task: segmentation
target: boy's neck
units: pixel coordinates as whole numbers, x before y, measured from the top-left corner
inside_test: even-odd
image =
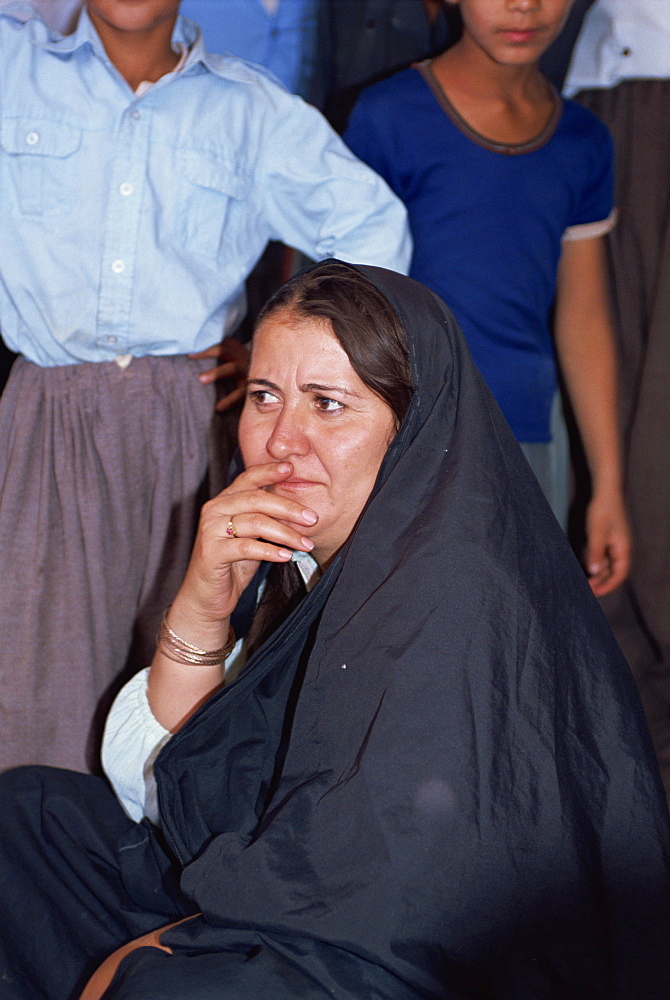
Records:
[[[513,144],[523,144],[541,133],[554,112],[555,100],[548,83],[541,73],[537,63],[518,65],[501,65],[488,58],[485,53],[475,51],[462,40],[432,61],[433,73],[448,99],[471,128],[492,141]]]
[[[89,10],[89,15],[110,60],[127,82],[134,92],[143,81],[154,83],[166,74],[173,71],[178,63],[180,56],[172,48],[172,36],[175,20],[166,21],[145,30],[135,31],[120,30],[111,25]]]
[[[457,43],[432,61],[435,72],[449,78],[451,87],[470,95],[485,98],[496,96],[504,99],[527,96],[528,94],[544,92],[545,82],[537,62],[508,65],[497,63],[465,35]]]

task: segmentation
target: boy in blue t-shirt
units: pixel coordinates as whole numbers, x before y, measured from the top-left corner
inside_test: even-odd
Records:
[[[567,448],[559,445],[566,432],[560,416],[556,355],[579,426],[592,478],[592,495],[586,517],[586,566],[594,593],[600,596],[613,590],[627,575],[630,553],[629,529],[623,500],[616,408],[616,369],[604,264],[603,237],[613,224],[613,158],[609,133],[594,117],[572,102],[563,102],[538,69],[538,59],[561,30],[571,6],[570,0],[459,0],[464,32],[458,42],[439,56],[365,89],[354,110],[344,137],[354,152],[382,175],[407,206],[415,244],[411,275],[431,288],[451,306],[464,331],[476,361],[535,470],[561,522],[567,514]],[[554,305],[554,337],[548,322]]]

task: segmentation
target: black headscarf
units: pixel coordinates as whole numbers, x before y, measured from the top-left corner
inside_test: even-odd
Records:
[[[184,867],[182,887],[202,915],[162,939],[192,956],[215,952],[227,960],[217,996],[255,1000],[455,998],[578,998],[666,1000],[670,993],[670,892],[667,810],[634,684],[583,576],[445,306],[423,286],[390,271],[359,267],[395,307],[406,329],[416,388],[410,410],[383,463],[375,489],[350,539],[313,592],[259,651],[240,678],[213,698],[165,748],[156,767],[164,828]]]

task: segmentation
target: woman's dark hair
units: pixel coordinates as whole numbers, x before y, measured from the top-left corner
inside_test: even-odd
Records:
[[[388,405],[393,414],[397,430],[405,417],[414,390],[410,372],[410,363],[405,330],[397,314],[389,302],[367,278],[354,268],[346,264],[330,260],[300,274],[284,285],[268,302],[258,317],[257,326],[266,318],[279,310],[287,309],[300,318],[315,318],[328,322],[359,378]],[[294,563],[273,563],[268,574],[265,593],[257,609],[247,637],[247,652],[249,657],[273,633],[303,598],[306,591]]]
[[[402,423],[414,391],[405,330],[397,314],[385,296],[358,270],[344,263],[328,260],[296,276],[282,287],[267,303],[258,318],[257,326],[268,316],[282,309],[290,309],[298,318],[318,318],[328,322],[359,378],[388,405],[394,415],[396,430]]]

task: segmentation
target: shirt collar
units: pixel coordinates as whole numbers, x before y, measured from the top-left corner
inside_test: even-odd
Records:
[[[219,77],[224,79],[249,81],[249,72],[245,62],[231,56],[207,53],[200,28],[192,21],[179,14],[173,31],[172,44],[178,49],[182,43],[188,47],[188,53],[181,70],[182,74],[192,70],[200,64]],[[63,36],[45,31],[45,37],[33,41],[35,45],[58,54],[68,54],[87,44],[104,62],[110,63],[106,53],[84,6],[81,12],[75,30],[71,35]],[[269,79],[274,79],[273,75],[261,67],[254,67],[255,74],[266,75]],[[34,10],[20,3],[10,7],[17,6],[24,10],[29,9],[32,16],[38,17]]]
[[[311,554],[298,550],[293,551],[292,559],[302,578],[307,592],[309,593],[315,586],[322,576],[322,572],[320,566]]]
[[[60,54],[70,53],[88,44],[95,53],[107,62],[107,55],[85,7],[81,11],[74,33],[66,36],[52,35],[37,44],[44,49]],[[193,22],[179,15],[172,36],[172,45],[178,51],[184,46],[189,50],[182,68],[184,70],[200,62],[212,69],[200,30]]]

